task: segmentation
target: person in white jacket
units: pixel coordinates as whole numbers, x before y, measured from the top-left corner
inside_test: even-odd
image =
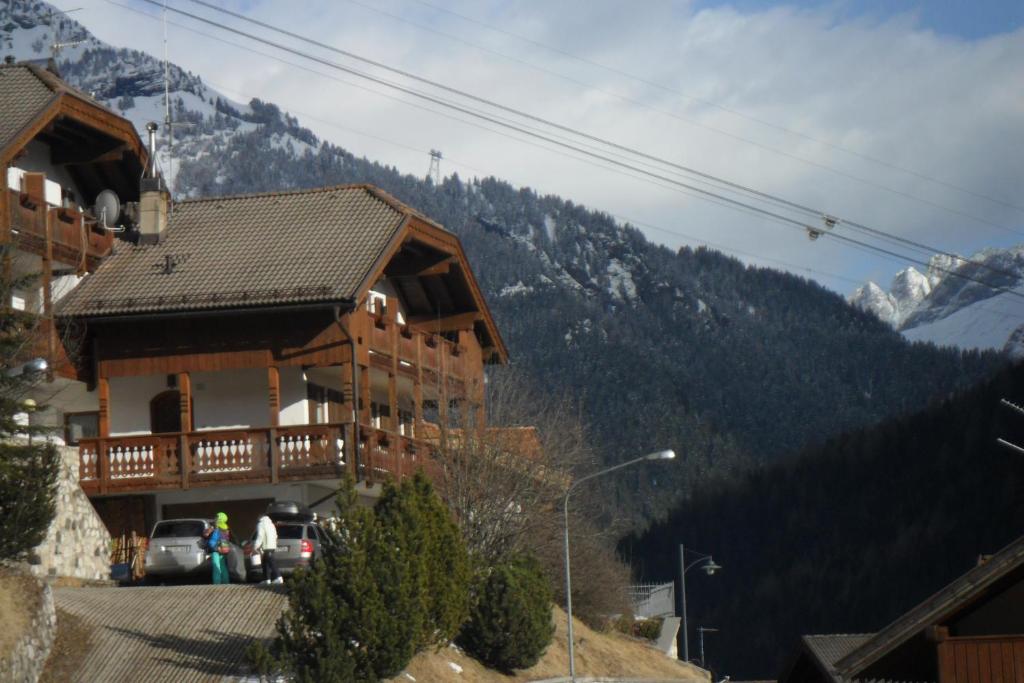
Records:
[[[260,552],[264,574],[264,584],[277,583],[284,583],[274,558],[278,539],[275,525],[268,515],[264,514],[258,521],[256,538],[253,547],[253,552]]]

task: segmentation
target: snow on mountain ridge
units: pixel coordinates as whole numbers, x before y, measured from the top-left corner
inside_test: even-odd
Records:
[[[907,268],[896,275],[888,293],[871,281],[855,291],[849,300],[851,304],[872,313],[898,330],[911,341],[929,341],[938,345],[977,349],[999,349],[1017,358],[1024,356],[1024,266],[1024,245],[1006,248],[987,248],[967,258],[939,253],[931,258],[925,275],[913,268]]]

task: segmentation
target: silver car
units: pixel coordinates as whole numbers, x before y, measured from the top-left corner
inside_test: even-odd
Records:
[[[282,576],[289,576],[299,567],[310,567],[320,555],[325,546],[330,546],[330,539],[326,532],[315,522],[292,521],[274,521],[278,537],[275,555],[276,564]],[[252,538],[244,544],[245,564],[249,581],[263,580],[264,576],[260,554],[251,552],[256,533]]]
[[[204,533],[214,525],[211,520],[194,518],[165,520],[156,523],[151,534],[144,564],[147,582],[154,583],[177,578],[201,578],[209,581],[212,573],[212,564]],[[242,548],[231,540],[231,550],[225,557],[231,581],[243,581],[245,577],[245,567]]]

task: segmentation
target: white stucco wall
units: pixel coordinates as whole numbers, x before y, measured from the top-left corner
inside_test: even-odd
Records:
[[[291,425],[306,424],[308,419],[307,382],[302,369],[298,367],[285,367],[280,369],[279,375],[280,381],[280,425]]]
[[[109,404],[110,432],[112,436],[150,434],[150,402],[153,397],[168,389],[165,374],[143,376],[110,378],[109,384],[110,399]]]
[[[267,373],[264,368],[191,373],[194,423],[197,430],[261,427],[269,426]],[[112,436],[150,434],[150,400],[168,388],[165,374],[136,377],[110,379],[110,415]],[[307,424],[308,418],[306,379],[300,367],[285,367],[280,370],[280,388],[281,396],[280,425]]]

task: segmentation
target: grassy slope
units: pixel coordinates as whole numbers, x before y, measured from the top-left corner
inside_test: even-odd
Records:
[[[698,668],[673,660],[651,647],[617,633],[604,634],[593,631],[579,621],[574,619],[575,653],[577,676],[615,676],[673,681],[708,681],[707,673]],[[459,681],[467,683],[507,683],[539,680],[567,676],[568,662],[565,613],[555,608],[556,632],[552,643],[539,663],[532,668],[507,675],[488,669],[452,646],[437,652],[429,651],[418,654],[405,671],[420,683],[431,681]],[[397,683],[409,683],[410,679],[403,674],[391,680]],[[450,666],[450,661],[463,669],[458,674]]]

